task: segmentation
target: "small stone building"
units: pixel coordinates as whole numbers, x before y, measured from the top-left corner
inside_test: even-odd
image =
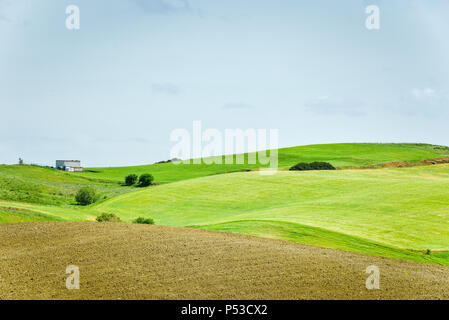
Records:
[[[56,160],[56,167],[57,169],[66,171],[71,172],[81,172],[84,170],[82,169],[80,160]]]

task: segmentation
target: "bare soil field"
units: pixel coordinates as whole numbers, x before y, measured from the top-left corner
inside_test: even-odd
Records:
[[[351,253],[275,240],[192,229],[118,223],[70,222],[43,222],[34,223],[0,224],[0,299],[449,299],[449,267],[403,261]],[[380,267],[380,290],[367,290],[364,284],[368,275],[365,271],[370,264]],[[66,289],[66,268],[70,264],[80,268],[80,290],[70,290]]]

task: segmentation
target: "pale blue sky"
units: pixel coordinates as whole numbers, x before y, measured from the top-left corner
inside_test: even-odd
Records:
[[[80,159],[85,166],[103,166],[145,164],[168,158],[172,144],[169,140],[170,131],[177,128],[191,129],[193,120],[201,120],[204,128],[254,128],[279,129],[280,146],[341,142],[422,142],[449,145],[448,121],[449,117],[449,0],[358,0],[346,1],[324,0],[307,1],[289,0],[78,0],[65,1],[43,0],[0,0],[0,163],[15,163],[20,156],[28,162],[52,164],[55,159]],[[67,31],[65,9],[68,4],[78,5],[81,12],[81,30]],[[372,4],[380,6],[381,30],[365,29],[365,7]]]

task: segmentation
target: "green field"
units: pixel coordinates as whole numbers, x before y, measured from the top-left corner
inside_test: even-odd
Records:
[[[65,220],[59,217],[41,213],[34,211],[26,209],[7,207],[0,207],[0,223],[6,223],[29,222],[53,221],[63,221]]]
[[[258,169],[259,165],[192,165],[167,163],[147,166],[110,168],[91,168],[85,173],[68,173],[32,166],[0,166],[0,222],[50,221],[55,220],[94,220],[99,213],[115,213],[128,223],[137,217],[151,217],[160,225],[184,226],[285,240],[381,256],[449,265],[449,165],[420,166],[408,168],[294,172],[282,170],[273,175],[261,175],[258,171],[242,172],[248,169]],[[279,149],[279,165],[284,169],[299,162],[327,161],[338,167],[375,165],[395,161],[416,162],[420,160],[449,156],[448,147],[417,144],[333,144]],[[85,185],[94,186],[102,197],[97,204],[86,207],[74,205],[73,198],[76,190]],[[152,173],[159,184],[148,188],[123,187],[120,183],[128,173]]]
[[[341,246],[336,242],[329,243],[329,238],[325,233],[331,230],[335,238],[338,233],[342,241],[348,243],[348,236],[364,239],[373,244],[412,251],[423,252],[428,249],[445,255],[449,249],[449,165],[441,165],[398,169],[386,169],[296,172],[283,171],[271,176],[261,175],[257,172],[236,173],[183,181],[120,196],[96,206],[96,210],[115,213],[128,222],[138,216],[152,216],[159,225],[194,226],[202,228],[277,238],[331,247],[350,249],[361,252],[370,250],[347,245]],[[317,228],[310,237],[305,232],[310,227]],[[322,236],[315,235],[321,231]]]
[[[421,144],[378,144],[366,143],[362,144],[348,143],[343,144],[311,145],[279,149],[278,153],[279,159],[279,168],[286,169],[300,162],[326,161],[337,167],[360,166],[367,166],[396,161],[410,161],[414,162],[425,159],[449,156],[449,147]],[[153,174],[157,182],[162,183],[172,182],[206,176],[215,174],[235,172],[247,169],[254,169],[267,166],[256,164],[234,164],[230,165],[222,164],[181,164],[166,163],[152,165],[128,167],[100,168],[90,168],[85,172],[76,174],[76,175],[89,178],[122,181],[126,175],[131,173],[140,174],[149,172]],[[244,154],[246,160],[249,154]]]
[[[78,176],[58,170],[30,165],[0,165],[0,200],[49,205],[64,206],[69,205],[74,203],[74,196],[78,189],[87,185],[94,187],[102,199],[111,197],[134,190],[122,187],[115,181]]]

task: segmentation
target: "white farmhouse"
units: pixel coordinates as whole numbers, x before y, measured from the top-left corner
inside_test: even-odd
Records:
[[[71,172],[81,172],[84,170],[82,169],[80,160],[56,160],[56,167],[57,169],[66,171]]]

